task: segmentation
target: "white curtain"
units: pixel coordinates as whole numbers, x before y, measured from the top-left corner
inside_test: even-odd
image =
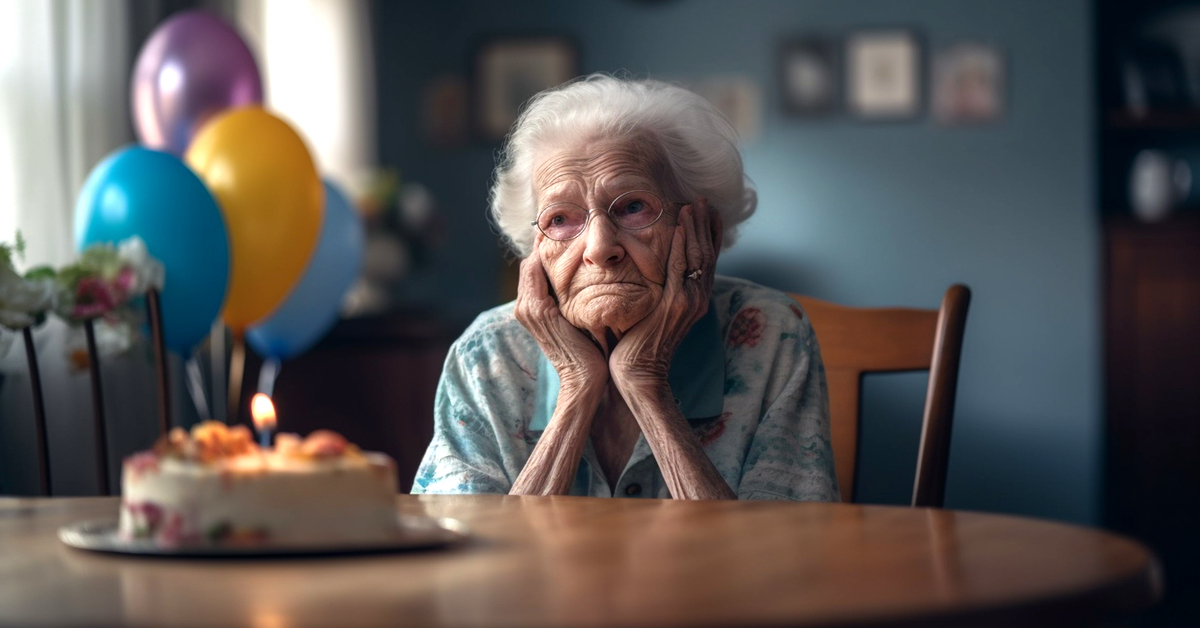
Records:
[[[364,176],[376,165],[374,74],[369,8],[367,0],[239,0],[236,9],[239,27],[254,50],[264,77],[268,107],[291,123],[307,141],[323,177],[329,177],[354,195]]]
[[[122,0],[0,0],[0,239],[11,241],[15,230],[20,229],[29,245],[25,263],[61,265],[73,259],[72,231],[74,199],[89,171],[105,154],[132,139],[129,122],[128,103],[130,65],[128,3]]]
[[[89,171],[109,152],[132,140],[128,102],[131,51],[128,1],[124,0],[0,0],[0,240],[11,242],[18,228],[28,242],[24,263],[15,259],[19,269],[42,264],[60,266],[73,260],[73,214],[75,198]],[[59,495],[93,494],[96,485],[91,424],[90,389],[86,373],[70,370],[65,345],[68,329],[54,318],[34,331],[46,403],[54,490]],[[31,494],[38,490],[29,377],[22,345],[18,340],[0,360],[0,493]],[[155,375],[141,345],[135,353],[111,361],[104,369],[112,461],[153,439],[153,426],[142,427],[136,417],[153,416],[155,399],[146,393]]]

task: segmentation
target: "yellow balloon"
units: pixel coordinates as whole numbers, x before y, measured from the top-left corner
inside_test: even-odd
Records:
[[[324,190],[312,158],[301,137],[284,121],[258,107],[247,107],[229,111],[207,123],[196,135],[185,156],[186,162],[207,185],[218,201],[227,225],[232,261],[231,277],[223,314],[225,324],[235,333],[268,316],[284,299],[302,275],[318,241],[324,208]]]

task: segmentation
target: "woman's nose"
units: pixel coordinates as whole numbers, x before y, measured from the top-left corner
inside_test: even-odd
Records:
[[[585,239],[584,262],[600,266],[610,266],[618,263],[624,259],[626,252],[620,241],[619,230],[606,213],[602,212],[596,212],[586,226],[584,234],[580,237]]]

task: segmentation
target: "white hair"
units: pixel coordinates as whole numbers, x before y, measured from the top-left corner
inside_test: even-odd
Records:
[[[671,180],[662,182],[687,198],[705,197],[711,210],[718,211],[724,225],[723,244],[726,248],[735,242],[738,226],[754,213],[758,196],[751,181],[746,177],[735,130],[726,117],[706,99],[683,88],[659,81],[623,79],[604,74],[593,74],[538,93],[521,113],[499,157],[490,196],[490,216],[508,244],[523,258],[531,252],[537,229],[531,225],[537,211],[533,179],[536,158],[547,151],[576,144],[585,139],[651,139],[658,147]]]

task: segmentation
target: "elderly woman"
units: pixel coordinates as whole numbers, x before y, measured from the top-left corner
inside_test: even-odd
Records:
[[[635,81],[596,75],[538,94],[522,115],[507,141],[491,193],[492,218],[522,259],[517,301],[481,314],[450,350],[437,393],[434,436],[417,474],[413,493],[492,493],[728,499],[836,500],[838,495],[831,449],[825,374],[810,323],[788,295],[741,280],[713,275],[718,252],[733,243],[737,227],[756,209],[757,195],[745,177],[733,127],[709,102],[686,90],[655,81]]]

